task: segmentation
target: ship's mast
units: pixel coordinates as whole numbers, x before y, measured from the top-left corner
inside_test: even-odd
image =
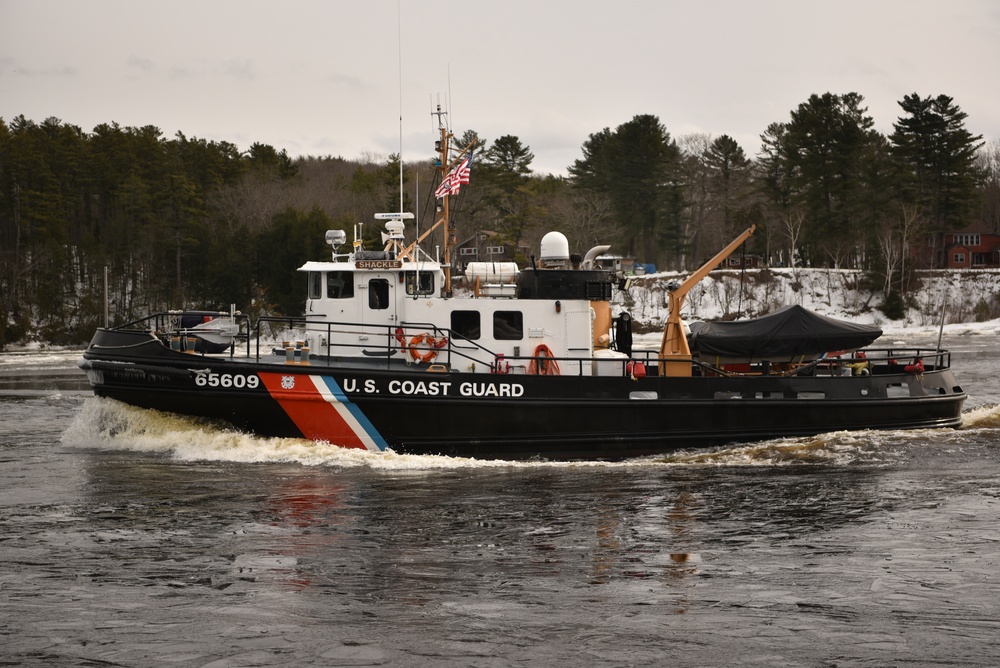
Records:
[[[445,296],[451,297],[451,249],[455,242],[455,228],[451,225],[449,206],[450,195],[447,191],[440,199],[436,207],[434,223],[426,230],[411,244],[400,252],[404,255],[408,255],[413,252],[417,245],[439,227],[443,227],[443,268],[445,280],[443,290]],[[474,146],[475,140],[468,146],[461,150],[453,161],[449,162],[450,144],[453,137],[444,120],[445,113],[438,104],[436,110],[432,115],[437,116],[440,135],[440,139],[435,142],[435,148],[438,154],[436,164],[438,183],[442,182],[455,166],[460,163]]]
[[[443,226],[444,290],[445,296],[450,297],[452,293],[451,280],[451,238],[454,231],[450,224],[449,211],[450,194],[446,193],[441,200],[441,204],[436,207],[436,216],[434,224],[431,229]],[[450,170],[448,162],[449,150],[449,143],[452,136],[448,130],[444,118],[445,113],[439,104],[432,115],[437,115],[440,137],[436,145],[438,153],[437,163],[439,167],[438,179],[439,183]]]

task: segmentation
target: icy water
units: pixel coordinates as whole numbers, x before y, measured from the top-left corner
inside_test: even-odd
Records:
[[[65,666],[994,666],[1000,663],[1000,357],[995,334],[947,339],[961,383],[972,393],[962,429],[879,433],[845,432],[612,464],[504,463],[429,457],[374,456],[292,439],[257,439],[91,397],[72,353],[0,354],[0,665]]]

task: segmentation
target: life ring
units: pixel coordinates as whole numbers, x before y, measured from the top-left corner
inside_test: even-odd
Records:
[[[436,339],[428,333],[424,332],[412,337],[407,347],[410,355],[415,362],[428,363],[434,360],[437,356],[438,350],[447,345],[448,340],[445,336],[440,339]],[[417,346],[426,342],[428,349],[423,352]]]
[[[555,357],[549,347],[545,344],[540,344],[535,349],[527,370],[529,375],[560,375],[560,370],[557,361],[553,359],[548,359]]]

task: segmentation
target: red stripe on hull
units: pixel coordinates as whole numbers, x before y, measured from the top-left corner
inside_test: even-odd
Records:
[[[336,406],[320,393],[309,376],[300,374],[295,375],[263,372],[257,373],[271,396],[283,409],[306,439],[325,441],[343,447],[367,449],[365,444],[340,414]],[[291,388],[284,386],[282,381],[289,377],[294,381]]]

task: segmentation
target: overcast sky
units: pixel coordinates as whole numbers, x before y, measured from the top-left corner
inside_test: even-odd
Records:
[[[401,132],[404,161],[430,158],[436,133],[431,109],[439,102],[450,111],[450,125],[457,135],[471,128],[488,141],[514,134],[534,152],[533,170],[564,175],[589,134],[620,125],[639,114],[656,114],[674,138],[693,133],[733,136],[750,156],[757,155],[760,135],[770,123],[787,121],[792,110],[814,93],[861,93],[880,132],[891,133],[904,94],[949,95],[967,113],[966,128],[988,140],[1000,138],[1000,0],[503,0],[271,0],[0,0],[0,116],[9,123],[18,114],[38,122],[53,116],[89,132],[101,122],[132,126],[156,125],[170,139],[179,131],[189,137],[232,142],[242,150],[259,141],[298,155],[330,155],[353,159],[399,152]]]

